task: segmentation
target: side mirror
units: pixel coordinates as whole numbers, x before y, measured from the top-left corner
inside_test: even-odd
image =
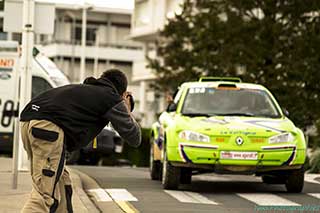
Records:
[[[287,117],[289,117],[289,113],[287,109],[283,108],[282,110],[283,114]]]
[[[169,112],[175,112],[177,109],[177,104],[173,102],[169,104],[166,111]]]

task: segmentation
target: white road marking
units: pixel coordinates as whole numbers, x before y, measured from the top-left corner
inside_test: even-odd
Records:
[[[164,192],[165,192],[179,201],[183,203],[197,203],[206,204],[217,205],[219,204],[215,202],[210,200],[198,193],[193,192],[181,191],[168,190],[164,190]]]
[[[135,197],[129,192],[125,189],[105,189],[106,192],[111,196],[114,201],[137,201],[139,200]]]
[[[273,194],[263,193],[237,193],[237,195],[245,199],[255,203],[258,205],[265,206],[275,206],[273,205],[282,206],[301,206],[300,204],[296,203],[281,197]]]
[[[320,199],[320,193],[308,193],[306,194],[314,197]]]
[[[203,204],[208,204],[217,205],[219,204],[215,202],[210,200],[202,195],[198,193],[192,192],[184,192],[188,195],[194,199],[198,201]]]
[[[318,174],[305,174],[305,181],[308,182],[318,184],[320,184],[320,182],[316,180],[315,179],[319,177],[320,177],[320,175]]]
[[[112,201],[112,198],[105,192],[106,191],[100,188],[96,188],[98,189],[89,189],[87,192],[91,195],[99,202],[108,202]]]

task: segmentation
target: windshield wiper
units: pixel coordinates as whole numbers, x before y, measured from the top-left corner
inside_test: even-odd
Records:
[[[202,116],[209,117],[214,116],[214,114],[202,113],[182,113],[182,115],[192,117]]]
[[[257,116],[255,114],[251,113],[242,113],[238,112],[240,113],[229,113],[217,114],[220,116],[241,116],[252,117]]]

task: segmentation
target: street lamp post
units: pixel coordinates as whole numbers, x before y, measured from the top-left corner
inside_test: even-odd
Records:
[[[81,43],[81,53],[80,70],[80,82],[84,82],[83,81],[85,78],[85,62],[86,56],[85,58],[86,41],[86,34],[87,10],[88,8],[84,6],[82,9],[82,26]]]

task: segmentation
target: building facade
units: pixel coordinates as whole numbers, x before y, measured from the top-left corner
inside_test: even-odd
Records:
[[[132,27],[130,36],[132,40],[143,43],[144,47],[144,55],[152,58],[157,57],[155,49],[155,44],[159,35],[159,31],[163,28],[169,19],[182,12],[182,5],[185,0],[135,0],[134,10],[131,23]],[[154,81],[155,77],[152,71],[147,66],[146,56],[140,60],[134,61],[133,68],[132,79],[140,84],[140,111],[145,113],[142,117],[142,124],[149,127],[155,119],[157,114],[166,108],[165,98],[161,95],[156,95],[150,86],[150,84]]]
[[[136,101],[136,106],[135,115],[139,120],[144,113],[139,111],[140,107],[140,83],[133,80],[132,70],[134,62],[143,60],[144,56],[143,45],[139,42],[130,40],[132,10],[128,9],[101,7],[93,5],[88,6],[56,3],[54,33],[53,35],[49,35],[35,34],[35,44],[46,56],[50,57],[69,79],[73,83],[80,83],[80,62],[82,47],[81,48],[82,26],[82,13],[85,7],[87,14],[86,27],[85,68],[85,76],[93,76],[98,77],[104,71],[110,68],[117,68],[125,72],[129,81],[128,90],[132,92]],[[3,12],[0,12],[0,40],[17,40],[21,43],[22,38],[21,33],[9,33],[3,32]]]

